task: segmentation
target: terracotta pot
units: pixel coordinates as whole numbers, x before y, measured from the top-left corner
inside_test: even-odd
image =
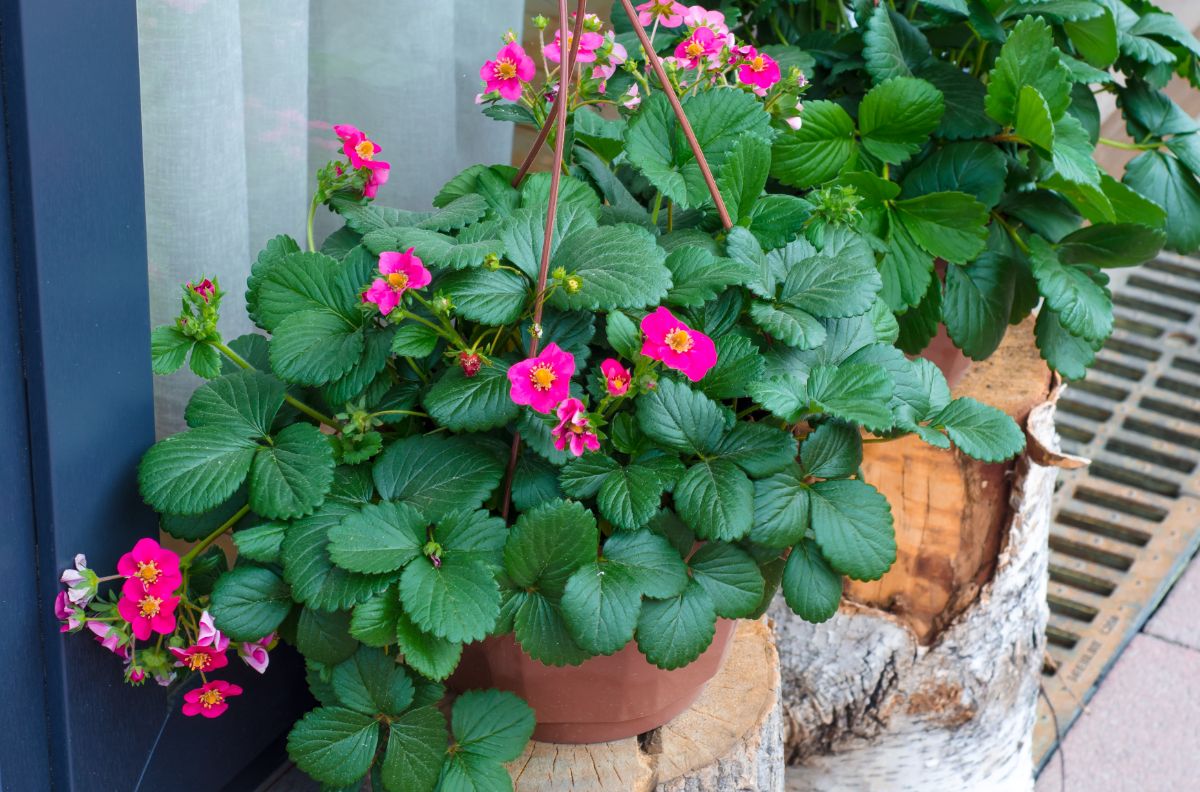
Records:
[[[527,656],[511,634],[464,646],[462,662],[447,684],[454,691],[481,688],[497,688],[518,694],[535,709],[537,724],[532,738],[544,742],[578,744],[605,742],[635,736],[663,725],[692,705],[724,661],[736,621],[719,619],[711,646],[689,666],[667,672],[649,663],[632,642],[613,655],[593,657],[578,666],[550,667]]]

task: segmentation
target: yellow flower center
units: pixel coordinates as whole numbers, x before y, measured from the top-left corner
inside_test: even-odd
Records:
[[[760,55],[754,58],[749,65],[753,71],[758,72],[764,71],[765,63],[762,56]]]
[[[162,574],[155,560],[149,562],[137,562],[137,569],[135,576],[147,586],[155,584]]]
[[[215,689],[210,689],[200,694],[199,701],[205,709],[209,709],[218,705],[224,701],[224,697],[220,691]]]
[[[189,655],[185,663],[189,669],[195,671],[206,669],[211,663],[211,658],[209,654],[201,652]]]
[[[397,289],[404,289],[407,285],[409,279],[406,274],[399,272],[394,272],[387,275],[387,281],[392,288]]]
[[[152,596],[148,596],[139,601],[139,612],[142,617],[147,618],[152,618],[158,615],[161,608],[162,602],[160,598]]]
[[[541,363],[534,366],[530,371],[530,380],[534,388],[541,391],[548,391],[557,379],[552,367],[546,363]]]
[[[618,375],[611,379],[611,384],[614,390],[623,390],[629,380],[623,377]]]
[[[704,53],[704,46],[699,42],[694,40],[686,47],[686,53],[692,58],[697,58]]]
[[[368,160],[372,160],[376,149],[374,144],[369,140],[364,139],[355,146],[356,153],[363,159]]]
[[[517,65],[511,60],[507,58],[497,61],[494,67],[494,73],[496,78],[506,80],[515,78],[517,73]]]
[[[664,343],[676,353],[684,353],[690,351],[694,345],[694,340],[688,332],[682,328],[675,328],[667,333],[664,339]]]

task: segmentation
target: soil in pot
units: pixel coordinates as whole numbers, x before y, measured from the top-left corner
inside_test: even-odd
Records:
[[[464,646],[461,664],[447,684],[454,691],[493,687],[519,694],[535,711],[538,723],[532,738],[544,742],[578,744],[604,742],[635,736],[663,725],[692,705],[724,662],[736,624],[734,620],[719,619],[712,644],[694,662],[682,668],[666,671],[648,663],[633,641],[613,655],[594,657],[577,666],[552,667],[528,657],[511,634]]]

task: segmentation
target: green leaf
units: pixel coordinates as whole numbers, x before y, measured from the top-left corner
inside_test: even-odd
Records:
[[[514,472],[512,491],[512,502],[518,512],[525,512],[541,503],[563,497],[558,483],[559,471],[554,465],[536,454],[521,454]]]
[[[292,599],[289,587],[275,572],[264,567],[242,565],[222,574],[217,580],[211,596],[210,609],[220,629],[234,641],[254,641],[276,630],[292,608]]]
[[[790,195],[763,195],[754,206],[749,215],[749,230],[765,249],[774,250],[783,247],[794,240],[802,231],[805,223],[811,215],[812,207],[809,202],[799,197]]]
[[[385,789],[397,792],[425,792],[434,789],[448,745],[445,716],[435,706],[424,706],[410,711],[390,721],[388,743],[382,762],[380,779]]]
[[[699,583],[692,579],[682,595],[664,600],[645,600],[637,626],[637,642],[639,648],[650,662],[666,670],[678,668],[691,663],[710,645],[715,634],[716,611],[709,595]]]
[[[763,370],[764,363],[760,351],[750,339],[739,335],[728,334],[716,339],[717,362],[699,384],[704,393],[714,399],[735,398],[747,396],[749,383],[760,378]]]
[[[1099,189],[1100,171],[1093,157],[1093,143],[1086,130],[1073,115],[1066,115],[1055,122],[1055,142],[1053,156],[1053,162],[1055,170],[1059,176],[1075,185],[1083,185],[1094,190],[1086,190],[1084,194],[1100,193],[1100,197],[1092,200],[1103,200],[1103,193]],[[1069,195],[1072,201],[1078,205],[1080,201]]]
[[[405,321],[398,326],[392,337],[392,352],[397,355],[418,358],[424,358],[432,353],[441,337],[431,328],[414,321]]]
[[[568,580],[563,593],[561,607],[568,628],[577,644],[594,654],[609,655],[619,650],[632,640],[640,610],[642,593],[636,576],[621,565],[592,561],[578,568]]]
[[[249,503],[254,512],[270,519],[291,519],[309,514],[323,502],[332,484],[334,463],[333,453],[328,441],[316,426],[305,423],[296,423],[288,426],[273,436],[270,445],[259,448],[250,471]]]
[[[578,665],[592,655],[577,645],[568,630],[559,606],[538,591],[520,591],[515,594],[513,600],[515,611],[513,623],[513,632],[523,651],[534,659],[551,666]]]
[[[558,201],[559,208],[574,207],[579,208],[594,216],[599,213],[600,201],[594,190],[584,181],[569,175],[564,175],[560,178]],[[548,205],[551,183],[551,174],[547,172],[532,173],[526,178],[520,188],[522,208],[531,208],[544,213]]]
[[[454,432],[482,431],[505,425],[517,417],[519,409],[510,396],[510,385],[507,375],[508,365],[496,359],[491,366],[482,367],[475,376],[469,377],[458,367],[447,368],[444,374],[425,395],[424,406],[433,420]]]
[[[619,566],[631,574],[642,595],[664,599],[682,593],[688,581],[687,567],[676,550],[665,537],[650,530],[640,530],[615,533],[606,540],[603,549],[603,556],[610,562],[609,566]]]
[[[427,218],[419,221],[416,227],[438,231],[449,231],[458,229],[476,222],[484,216],[488,209],[488,204],[482,196],[475,194],[469,194],[458,197],[446,204]]]
[[[288,754],[299,768],[316,780],[332,785],[349,785],[361,779],[372,763],[379,741],[379,724],[370,716],[339,707],[320,707],[306,714],[290,731],[287,744]]]
[[[891,428],[892,416],[886,405],[892,394],[892,380],[882,367],[866,364],[844,364],[836,367],[819,366],[810,370],[807,385],[807,395],[810,402],[821,411],[839,418],[860,423],[869,429],[877,431]]]
[[[1044,156],[1050,155],[1054,148],[1055,140],[1055,126],[1050,114],[1050,108],[1037,89],[1029,85],[1024,85],[1019,91],[1013,131]]]
[[[1189,254],[1200,248],[1200,186],[1193,175],[1183,167],[1177,159],[1155,151],[1143,153],[1128,164],[1123,181],[1146,198],[1165,209],[1167,218],[1166,227],[1167,247],[1180,253]]]
[[[808,410],[809,405],[807,393],[807,373],[801,375],[789,374],[751,383],[749,388],[751,396],[765,409],[788,423],[798,422]]]
[[[752,321],[768,335],[800,350],[814,349],[822,345],[826,337],[825,328],[816,317],[798,308],[787,305],[779,305],[757,300],[751,304],[749,313]]]
[[[664,484],[652,468],[635,462],[627,466],[618,466],[606,475],[598,491],[597,506],[602,516],[619,529],[632,530],[642,527],[653,517],[658,510]]]
[[[819,255],[804,260],[791,267],[780,293],[781,300],[817,317],[832,318],[855,316],[863,313],[871,307],[882,285],[879,273],[871,260],[844,257],[840,259]]]
[[[368,647],[360,647],[353,656],[334,667],[331,682],[339,703],[346,707],[368,715],[383,714],[396,716],[412,703],[414,696],[414,684],[402,665],[397,664],[395,656],[389,656],[379,649]]]
[[[346,611],[323,612],[306,607],[301,611],[296,628],[296,647],[307,659],[328,665],[336,665],[354,654],[359,645],[349,634],[350,614]]]
[[[643,432],[662,446],[680,451],[697,454],[712,450],[718,442],[725,429],[725,419],[718,405],[703,394],[675,381],[663,379],[653,391],[637,398],[637,419]]]
[[[462,643],[441,638],[422,630],[406,615],[401,612],[395,624],[396,642],[408,665],[421,674],[433,680],[445,680],[459,664],[462,648]]]
[[[376,461],[373,470],[374,481],[381,497],[388,500],[403,500],[413,505],[429,519],[436,519],[447,512],[460,508],[473,508],[479,506],[499,484],[504,472],[503,464],[485,447],[461,437],[412,436],[391,444]]]
[[[220,375],[222,360],[220,355],[215,348],[207,344],[197,343],[192,349],[189,365],[192,372],[203,379],[214,379]]]
[[[1058,314],[1048,307],[1044,306],[1039,310],[1035,326],[1035,337],[1041,356],[1051,367],[1065,378],[1075,380],[1083,378],[1095,360],[1096,354],[1103,342],[1090,341],[1071,334],[1062,324]]]
[[[966,266],[952,265],[947,267],[942,313],[947,330],[955,345],[973,360],[984,360],[997,349],[1007,329],[1014,293],[1014,265],[1008,258],[988,252]]]
[[[671,285],[671,274],[661,261],[661,254],[651,233],[632,225],[623,224],[616,226],[584,228],[569,235],[554,254],[551,267],[560,266],[579,279],[579,290],[573,293],[564,287],[554,291],[551,301],[555,306],[571,310],[606,310],[655,306],[664,299]]]
[[[1065,264],[1088,264],[1099,267],[1119,267],[1137,265],[1156,257],[1166,239],[1163,232],[1141,225],[1128,223],[1089,225],[1071,234],[1060,241],[1059,258]]]
[[[814,543],[803,538],[793,547],[784,570],[781,588],[787,605],[799,616],[809,622],[818,623],[826,621],[836,613],[841,600],[842,590],[842,577],[831,568]]]
[[[367,233],[361,243],[372,253],[377,255],[387,251],[407,251],[410,247],[426,266],[438,269],[460,270],[478,267],[490,255],[502,255],[505,251],[505,244],[498,239],[488,238],[469,241],[462,241],[438,232],[417,228],[394,227]]]
[[[918,75],[933,84],[943,95],[945,112],[938,128],[935,132],[936,136],[948,140],[963,140],[985,137],[999,132],[1000,128],[988,115],[985,110],[986,89],[979,79],[963,71],[952,62],[935,60],[920,69]]]
[[[521,515],[510,532],[504,550],[505,568],[513,583],[522,588],[535,589],[550,597],[559,598],[570,575],[583,564],[595,560],[599,539],[595,518],[578,502],[553,500]]]
[[[821,424],[805,438],[800,447],[801,461],[806,474],[813,477],[825,479],[838,478],[853,475],[862,464],[863,454],[862,436],[853,425],[828,421]]]
[[[196,342],[193,338],[185,335],[176,327],[169,325],[155,327],[151,333],[151,348],[152,368],[154,373],[160,375],[170,374],[182,367]]]
[[[200,514],[228,500],[245,479],[258,448],[254,442],[220,427],[202,427],[165,438],[150,448],[142,459],[138,469],[138,482],[143,499],[157,511],[180,515]]]
[[[369,504],[350,514],[329,530],[329,554],[334,563],[349,571],[365,573],[380,573],[398,570],[419,556],[426,541],[427,520],[408,503],[387,501],[375,504]]]
[[[316,514],[293,522],[287,529],[281,548],[284,578],[291,585],[293,598],[311,608],[322,610],[334,610],[348,608],[383,590],[394,580],[395,576],[366,575],[348,572],[334,565],[327,550],[328,534],[331,528],[339,524],[344,517],[355,512],[355,507],[344,504],[327,502]]]
[[[246,487],[242,486],[225,502],[214,508],[196,515],[179,515],[164,513],[160,515],[160,529],[175,537],[190,542],[200,541],[231,519],[246,503]],[[235,523],[235,529],[243,524],[255,519],[254,515],[246,514]]]
[[[1136,191],[1105,173],[1101,175],[1101,188],[1113,207],[1114,214],[1128,223],[1132,223],[1163,231],[1167,220],[1165,210]],[[1200,141],[1200,136],[1191,135],[1174,138],[1168,142],[1168,148],[1184,139]],[[1200,163],[1196,169],[1200,171]]]
[[[611,472],[618,471],[620,465],[613,458],[593,453],[571,460],[561,469],[560,482],[565,493],[576,498],[587,498],[595,496]]]
[[[934,256],[956,264],[972,260],[984,250],[986,244],[988,215],[987,207],[968,194],[957,192],[940,192],[895,202],[895,210],[905,229],[920,246]]]
[[[889,234],[887,248],[879,264],[882,283],[880,295],[891,310],[904,311],[920,303],[924,296],[932,287],[934,268],[933,256],[919,246],[907,228],[903,220],[893,213],[889,213]]]
[[[1021,19],[1011,32],[989,76],[986,104],[987,113],[1001,125],[1011,125],[1016,117],[1019,92],[1023,86],[1032,86],[1046,100],[1052,119],[1059,120],[1070,104],[1070,77],[1066,67],[1061,64],[1059,51],[1055,45],[1051,28],[1042,18],[1032,16]]]
[[[864,148],[874,156],[886,162],[900,164],[916,153],[938,126],[945,109],[942,95],[932,84],[922,79],[910,77],[894,77],[871,89],[862,100],[859,109],[859,127]],[[806,105],[805,122],[808,122]]]
[[[736,546],[719,542],[709,542],[697,549],[688,562],[693,578],[708,594],[718,616],[725,618],[740,618],[748,616],[756,609],[763,596],[764,582],[758,566],[750,555]]]
[[[397,622],[403,616],[397,592],[392,586],[359,604],[352,611],[349,632],[352,637],[366,645],[381,648],[397,643]],[[417,668],[406,655],[405,661]]]
[[[499,588],[490,569],[480,562],[446,553],[439,568],[423,558],[407,565],[400,579],[400,596],[406,612],[420,629],[451,641],[473,641],[482,639],[493,629],[500,611],[500,597]]]
[[[1030,243],[1033,272],[1047,305],[1058,313],[1063,324],[1070,332],[1090,340],[1103,340],[1111,334],[1113,325],[1112,306],[1108,291],[1104,284],[1108,281],[1102,274],[1079,265],[1063,265],[1054,248],[1040,237],[1031,237]]]
[[[270,346],[271,369],[281,378],[289,382],[308,385],[324,385],[346,375],[363,354],[364,338],[362,328],[333,313],[326,311],[307,311],[289,316],[276,326]]]
[[[701,538],[735,541],[749,533],[753,520],[753,485],[744,473],[731,462],[723,459],[700,460],[691,467],[677,483],[673,494],[678,514]]]
[[[247,281],[247,290],[245,294],[248,315],[256,325],[263,326],[258,315],[259,306],[258,289],[264,275],[286,257],[294,253],[300,253],[301,249],[293,239],[285,235],[279,235],[268,241],[252,266],[250,275]]]
[[[255,527],[236,531],[232,535],[239,558],[244,560],[267,564],[278,564],[281,545],[286,528],[282,523],[266,523]]]
[[[722,439],[713,452],[716,457],[734,462],[752,477],[760,478],[787,468],[797,457],[797,440],[790,432],[762,423],[738,422]]]
[[[465,692],[456,699],[452,709],[451,724],[459,752],[502,762],[512,761],[519,757],[532,736],[535,724],[534,712],[526,703],[513,693],[495,690]]]
[[[621,357],[634,358],[640,353],[639,330],[636,324],[627,316],[619,311],[608,312],[606,319],[606,340]]]
[[[716,174],[717,185],[731,217],[735,223],[746,217],[755,205],[765,186],[770,164],[770,142],[760,136],[746,135],[739,138],[731,148],[725,162]]]
[[[1066,21],[1063,25],[1064,31],[1079,55],[1092,66],[1104,70],[1113,63],[1119,55],[1118,40],[1118,33],[1112,13],[1106,8],[1099,15],[1077,21]]]
[[[877,83],[897,77],[913,76],[908,57],[918,61],[917,65],[931,57],[929,46],[908,21],[898,14],[889,11],[888,6],[877,6],[867,20],[863,37],[863,55],[867,71]],[[906,58],[906,43],[909,51]]]
[[[855,150],[855,123],[841,106],[831,101],[816,100],[805,102],[802,129],[783,132],[775,141],[772,152],[771,176],[786,185],[799,188],[811,187],[834,178],[849,161]]]
[[[804,473],[795,465],[787,470],[754,482],[754,504],[753,527],[749,537],[753,543],[771,548],[781,550],[797,543],[807,532],[810,522],[809,489],[804,480]]]
[[[574,113],[573,120],[576,139],[611,162],[622,150],[626,124],[623,119],[607,119],[595,111],[585,108],[580,108]]]
[[[971,457],[987,462],[1001,462],[1013,457],[1025,448],[1025,434],[1014,420],[1001,410],[967,397],[961,397],[954,400],[929,421],[934,428],[944,428],[959,449]]]
[[[514,323],[522,314],[531,292],[528,282],[521,275],[505,270],[491,270],[483,268],[473,268],[450,273],[439,281],[440,288],[450,294],[454,301],[456,313],[467,319],[489,325],[502,325]]]
[[[498,516],[493,516],[485,509],[466,510],[462,509],[443,515],[435,526],[433,538],[447,551],[461,559],[465,557],[482,562],[497,571],[501,571],[503,550],[508,533],[503,520]]]
[[[876,580],[887,571],[896,558],[896,546],[890,507],[885,497],[868,484],[858,480],[836,480],[815,483],[809,488],[811,522],[817,543],[833,569],[856,580]]]
[[[280,324],[290,317],[310,311],[315,311],[337,315],[348,322],[355,321],[359,315],[357,294],[343,289],[339,275],[342,266],[334,259],[321,253],[295,252],[274,259],[257,280],[252,276],[250,285],[256,300],[254,307],[257,324],[273,334]]]
[[[1007,167],[1007,161],[1002,151],[995,145],[980,140],[947,144],[919,162],[904,176],[904,197],[912,197],[941,192],[962,192],[971,195],[990,209],[998,203],[1003,193]]]
[[[715,298],[728,286],[742,284],[754,275],[744,264],[727,258],[718,258],[706,249],[694,246],[684,246],[676,249],[667,256],[665,264],[670,271],[673,285],[667,295],[666,302],[673,305],[696,306]]]

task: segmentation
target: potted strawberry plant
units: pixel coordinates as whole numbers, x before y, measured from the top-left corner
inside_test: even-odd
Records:
[[[777,589],[803,619],[826,620],[839,606],[843,578],[876,579],[894,562],[895,546],[888,502],[860,475],[863,443],[911,435],[985,459],[1002,460],[1021,452],[1025,437],[1006,415],[973,399],[954,399],[935,366],[903,356],[869,237],[807,200],[767,189],[771,147],[792,118],[800,83],[770,55],[738,45],[711,11],[689,9],[689,33],[665,65],[654,50],[673,17],[672,3],[624,4],[639,45],[625,44],[581,3],[569,30],[566,11],[536,59],[509,39],[483,67],[485,113],[540,124],[556,150],[551,173],[476,164],[449,180],[427,212],[376,205],[375,191],[403,189],[403,174],[385,164],[377,141],[353,126],[334,127],[344,154],[319,171],[313,206],[333,209],[345,224],[317,247],[280,236],[266,243],[245,286],[246,310],[263,332],[225,341],[217,326],[225,292],[210,278],[185,285],[180,318],[152,334],[153,367],[163,375],[187,365],[207,379],[188,403],[187,429],[152,446],[138,471],[142,496],[162,517],[163,531],[196,544],[181,557],[146,538],[109,578],[97,578],[81,559],[57,605],[66,631],[87,630],[125,660],[126,679],[184,686],[185,714],[214,717],[237,705],[238,687],[220,680],[231,647],[259,669],[278,639],[300,650],[318,706],[292,728],[288,750],[299,767],[326,785],[349,788],[370,777],[374,789],[505,789],[509,781],[500,763],[515,758],[531,735],[580,741],[633,735],[672,717],[716,670],[733,620],[761,615]],[[573,721],[556,720],[538,693],[553,684],[576,704]],[[588,691],[615,668],[638,682]],[[213,543],[228,533],[238,553],[231,569]],[[622,697],[617,730],[590,728],[612,716],[611,697]]]

